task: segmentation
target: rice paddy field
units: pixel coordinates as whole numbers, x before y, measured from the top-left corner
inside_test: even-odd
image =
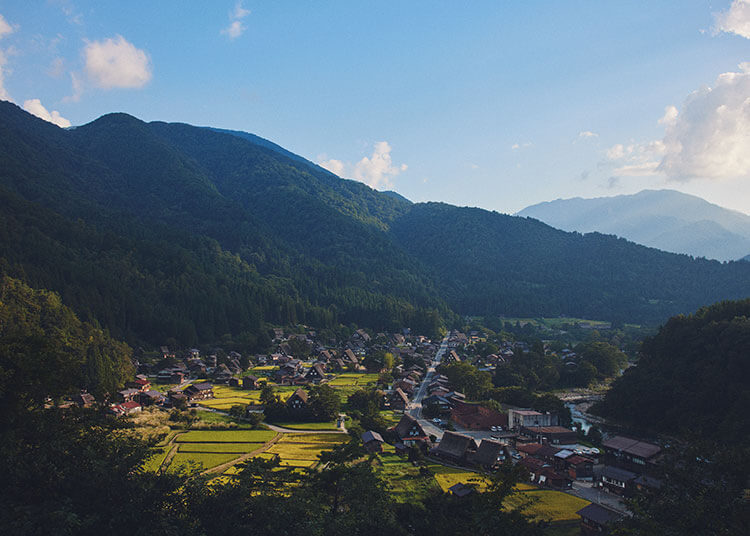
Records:
[[[524,513],[531,515],[534,519],[547,521],[553,523],[568,523],[580,521],[580,517],[576,512],[591,503],[586,500],[563,492],[545,489],[534,489],[519,493],[509,499],[508,505],[512,507],[525,500],[531,500],[529,506],[523,509]]]
[[[278,433],[267,430],[193,430],[181,435],[175,439],[177,443],[266,443],[275,437]]]
[[[332,449],[335,446],[347,440],[348,436],[344,434],[284,434],[281,439],[269,448],[264,454],[272,455],[277,454],[281,459],[283,464],[304,467],[310,467],[314,465],[318,462],[318,455],[323,451]]]
[[[201,470],[226,475],[236,474],[237,470],[234,466],[217,467],[247,456],[252,453],[261,458],[271,458],[276,455],[280,456],[282,466],[306,468],[314,467],[319,462],[318,455],[349,439],[347,435],[338,433],[279,433],[268,430],[193,430],[176,436],[148,461],[147,470],[157,471],[171,454],[171,460],[166,468],[168,472]]]
[[[222,411],[228,411],[233,406],[237,405],[260,404],[260,390],[246,390],[225,385],[214,385],[214,398],[200,401],[197,403],[201,406]],[[276,386],[275,391],[282,400],[286,400],[296,389],[296,387],[290,386]]]

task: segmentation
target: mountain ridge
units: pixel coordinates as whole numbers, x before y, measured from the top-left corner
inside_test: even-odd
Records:
[[[416,203],[339,177],[307,161],[301,161],[248,137],[180,123],[145,122],[125,114],[109,114],[76,129],[64,130],[33,117],[10,103],[0,103],[0,156],[5,164],[0,174],[0,271],[38,288],[54,289],[84,320],[97,320],[115,336],[131,343],[161,343],[171,336],[187,344],[229,337],[260,347],[268,324],[307,324],[323,329],[343,324],[368,326],[376,330],[410,328],[435,335],[441,325],[457,325],[460,314],[509,315],[530,314],[587,316],[619,321],[658,322],[675,313],[688,312],[713,301],[746,296],[750,283],[750,264],[717,263],[661,252],[602,234],[567,233],[531,219],[436,203]]]
[[[516,213],[522,216],[534,217],[553,226],[567,231],[590,232],[596,231],[626,238],[640,244],[671,252],[715,259],[723,261],[741,259],[750,249],[750,216],[741,212],[724,208],[695,196],[672,190],[644,190],[635,194],[609,197],[559,199],[530,206]]]

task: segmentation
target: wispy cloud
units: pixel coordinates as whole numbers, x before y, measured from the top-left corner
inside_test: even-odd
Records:
[[[594,138],[598,137],[598,134],[591,131],[583,131],[579,132],[578,137],[579,139]]]
[[[514,143],[510,148],[514,151],[525,148],[531,147],[533,144],[530,142],[526,142],[522,143]]]
[[[221,30],[220,34],[227,35],[232,41],[242,35],[246,29],[246,27],[242,21],[246,17],[251,14],[250,10],[243,7],[241,2],[238,2],[233,10],[231,11],[229,16],[230,22],[229,26]]]
[[[88,77],[95,86],[106,89],[121,88],[141,88],[152,78],[152,70],[149,58],[145,51],[137,48],[118,34],[116,37],[100,41],[89,42],[84,49],[85,67]]]

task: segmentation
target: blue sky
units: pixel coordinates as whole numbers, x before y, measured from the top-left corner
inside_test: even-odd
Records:
[[[60,125],[83,124],[111,111],[124,111],[145,120],[175,121],[254,132],[338,173],[382,189],[394,189],[414,201],[436,200],[512,213],[534,203],[557,198],[615,195],[650,188],[672,188],[701,196],[716,203],[750,214],[750,62],[750,0],[650,2],[538,2],[526,1],[428,2],[284,1],[140,2],[51,0],[46,2],[0,2],[0,96]]]

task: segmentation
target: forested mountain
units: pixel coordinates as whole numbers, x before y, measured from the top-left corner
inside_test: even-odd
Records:
[[[658,322],[677,312],[688,312],[719,299],[747,297],[750,292],[750,272],[746,263],[736,262],[726,264],[662,252],[610,236],[594,233],[584,235],[560,231],[536,220],[504,215],[479,209],[461,208],[439,203],[418,204],[392,224],[391,231],[398,243],[436,271],[442,293],[458,313],[496,315],[511,311],[517,315],[555,316],[572,312],[587,318],[604,318],[617,321],[639,320]]]
[[[747,410],[750,405],[750,391],[747,387],[747,380],[750,375],[750,300],[723,302],[701,309],[692,315],[671,318],[656,335],[644,341],[637,366],[629,368],[613,385],[597,412],[636,428],[683,436],[692,439],[697,437],[744,445],[750,438],[750,418]]]
[[[452,317],[420,265],[383,234],[388,221],[405,210],[409,203],[381,195],[358,182],[342,180],[320,168],[298,162],[236,136],[184,125],[149,124],[123,114],[112,114],[67,132],[32,116],[9,103],[0,103],[0,196],[4,210],[0,211],[0,268],[36,287],[56,290],[83,318],[98,319],[119,338],[154,343],[173,337],[186,344],[214,340],[227,333],[251,343],[264,333],[262,322],[282,324],[302,322],[321,327],[350,321],[380,329],[410,326],[433,333],[443,319]]]
[[[579,198],[563,199],[541,203],[523,209],[518,215],[535,218],[562,230],[584,232],[598,232],[617,235],[637,243],[667,251],[723,261],[740,259],[750,251],[750,216],[712,204],[698,197],[671,190],[645,190],[636,194],[588,199]]]
[[[719,264],[656,251],[608,236],[565,233],[533,220],[433,203],[414,204],[394,193],[378,192],[359,182],[342,179],[268,141],[248,134],[158,122],[146,123],[125,114],[112,114],[68,131],[31,116],[10,103],[0,101],[0,273],[19,278],[33,287],[54,290],[83,320],[98,321],[116,337],[132,344],[159,344],[171,337],[186,345],[229,337],[249,348],[264,348],[267,324],[305,323],[321,328],[354,323],[379,330],[406,327],[432,335],[462,314],[567,314],[614,320],[657,321],[713,301],[747,296],[750,288],[750,263]]]

